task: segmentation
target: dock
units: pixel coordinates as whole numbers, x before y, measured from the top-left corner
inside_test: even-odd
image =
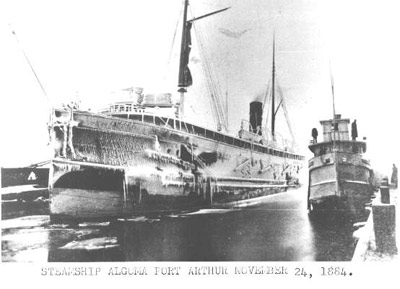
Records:
[[[399,189],[392,186],[388,186],[389,192],[382,192],[382,186],[375,196],[372,202],[371,212],[364,226],[357,231],[359,238],[352,260],[356,262],[383,261],[399,261],[398,251],[400,247],[400,214],[398,210],[399,200]],[[379,236],[376,235],[376,232],[381,232]]]
[[[49,195],[48,188],[36,185],[22,185],[18,186],[12,186],[1,188],[1,216],[3,220],[6,219],[18,217],[25,214],[30,214],[34,215],[41,214],[48,214],[48,199]]]

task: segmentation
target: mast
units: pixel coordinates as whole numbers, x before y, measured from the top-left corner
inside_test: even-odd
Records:
[[[187,45],[187,38],[188,34],[187,29],[187,13],[189,2],[188,0],[184,0],[184,11],[183,16],[182,33],[181,40],[180,59],[179,70],[178,81],[178,85],[179,89],[178,91],[180,94],[180,101],[179,112],[180,116],[183,116],[184,112],[184,93],[188,91],[186,89],[187,85],[185,81],[185,70],[187,66],[187,62],[185,58],[188,58],[188,55],[186,55]]]
[[[335,104],[334,87],[334,81],[332,71],[331,63],[329,63],[330,65],[330,73],[331,83],[332,97],[333,113],[333,118],[334,120],[336,115],[335,110]]]
[[[334,82],[333,75],[331,67],[331,63],[330,66],[330,75],[331,81],[332,99],[333,118],[332,120],[333,130],[333,138],[332,136],[333,142],[333,146],[335,149],[335,143],[336,137],[339,139],[340,134],[338,132],[338,124],[336,120],[335,102],[334,89]]]
[[[275,97],[275,32],[274,30],[273,39],[273,54],[272,73],[272,92],[271,115],[271,132],[273,140],[275,140]]]
[[[339,133],[335,134],[337,129],[338,131],[338,125],[336,121],[335,103],[334,90],[334,82],[331,64],[329,60],[330,77],[331,79],[332,100],[333,117],[332,122],[333,126],[333,130],[332,145],[333,143],[332,152],[335,171],[335,195],[341,196],[341,193],[339,189],[339,175],[338,160],[338,156],[336,144],[336,135],[338,136],[338,141],[339,139]]]

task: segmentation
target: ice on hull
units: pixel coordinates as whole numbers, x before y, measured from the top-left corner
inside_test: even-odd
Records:
[[[262,198],[269,195],[287,190],[288,186],[285,180],[278,181],[274,180],[236,178],[232,177],[209,178],[193,174],[191,177],[187,174],[179,180],[165,180],[156,168],[153,174],[131,174],[140,170],[131,168],[105,167],[61,160],[53,160],[52,173],[55,178],[50,193],[50,212],[53,223],[71,220],[106,219],[132,216],[136,214],[169,214],[173,212],[192,211],[204,208],[238,207],[263,202]]]

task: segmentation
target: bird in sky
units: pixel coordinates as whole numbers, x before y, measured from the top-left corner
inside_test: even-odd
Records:
[[[229,37],[238,39],[239,38],[243,35],[248,31],[251,29],[245,29],[241,31],[237,32],[233,31],[223,28],[219,28],[220,33],[224,34],[224,35]]]

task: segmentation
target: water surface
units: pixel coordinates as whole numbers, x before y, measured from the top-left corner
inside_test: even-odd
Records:
[[[283,193],[267,197],[264,203],[257,206],[237,209],[209,209],[189,213],[158,216],[138,216],[106,222],[83,223],[72,225],[50,224],[48,215],[31,215],[2,221],[2,262],[26,261],[30,262],[43,261],[55,262],[128,261],[350,261],[357,241],[353,237],[353,221],[341,213],[327,212],[320,213],[316,218],[310,219],[306,210],[306,188],[301,188]]]

